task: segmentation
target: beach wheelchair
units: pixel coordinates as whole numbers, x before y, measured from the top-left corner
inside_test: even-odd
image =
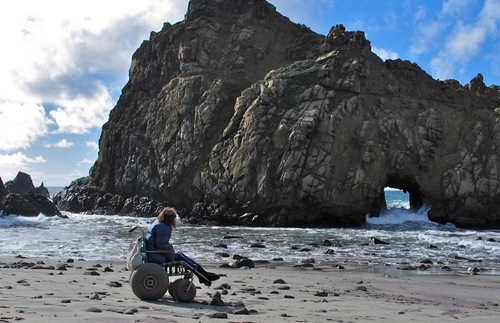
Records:
[[[211,286],[211,281],[197,270],[197,264],[186,257],[186,261],[175,261],[163,263],[156,263],[148,262],[147,254],[155,251],[147,251],[144,231],[141,227],[141,235],[138,240],[140,244],[140,251],[142,263],[131,272],[129,282],[133,292],[137,297],[143,300],[156,300],[162,298],[167,291],[177,302],[190,302],[196,297],[196,287],[193,282],[196,275],[202,283],[207,286]],[[172,277],[177,276],[180,278],[170,281]],[[128,231],[131,232],[140,227],[136,227]]]

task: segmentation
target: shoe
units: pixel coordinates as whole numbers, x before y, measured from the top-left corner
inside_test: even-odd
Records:
[[[213,281],[217,280],[221,277],[220,276],[214,273],[207,272],[207,275],[206,276],[208,280]]]

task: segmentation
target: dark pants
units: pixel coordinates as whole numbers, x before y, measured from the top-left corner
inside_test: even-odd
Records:
[[[198,278],[201,283],[203,283],[210,280],[211,274],[206,272],[206,271],[201,265],[181,252],[177,252],[175,255],[174,260],[177,261],[183,261],[191,268],[192,268],[194,273]]]

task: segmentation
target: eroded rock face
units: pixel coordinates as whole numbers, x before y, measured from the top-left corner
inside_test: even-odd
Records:
[[[4,203],[3,214],[13,214],[23,216],[37,216],[41,213],[47,216],[54,216],[65,217],[53,203],[48,199],[43,196],[30,192],[28,193],[17,194],[11,193],[7,194],[4,198]]]
[[[15,194],[20,194],[32,192],[36,194],[41,195],[49,199],[50,195],[48,189],[44,186],[43,182],[39,187],[35,187],[29,174],[23,172],[19,172],[14,179],[5,183],[5,189],[9,192]]]
[[[0,215],[6,215],[13,214],[23,216],[37,216],[41,213],[47,216],[54,216],[65,217],[50,199],[48,189],[44,187],[43,183],[37,188],[35,188],[30,175],[22,172],[19,172],[14,180],[6,182],[5,187],[0,177]]]
[[[199,223],[295,226],[323,225],[330,226],[352,226],[364,223],[366,213],[377,215],[385,205],[383,189],[388,185],[410,192],[410,204],[414,208],[430,204],[429,218],[440,223],[450,222],[463,227],[500,227],[500,157],[499,86],[485,87],[480,74],[465,87],[454,81],[436,81],[414,64],[399,60],[383,62],[373,53],[362,32],[346,32],[342,26],[333,27],[327,36],[318,35],[303,26],[292,23],[264,1],[198,1],[191,1],[185,21],[174,25],[166,24],[161,32],[153,34],[133,56],[129,81],[102,132],[99,156],[88,178],[77,181],[55,199],[60,208],[78,212],[89,211],[99,212],[112,205],[115,213],[128,213],[116,200],[141,196],[177,207],[186,219]],[[113,202],[94,203],[107,195],[117,196]]]
[[[0,176],[0,215],[4,212],[2,211],[4,207],[3,202],[4,202],[4,198],[8,193],[8,192],[5,187],[3,181]]]

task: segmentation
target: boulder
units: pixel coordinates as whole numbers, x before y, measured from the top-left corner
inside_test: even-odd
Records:
[[[26,193],[31,192],[41,195],[47,198],[51,198],[48,189],[44,186],[43,181],[39,187],[35,187],[29,174],[23,172],[19,172],[14,179],[5,183],[5,187],[9,193],[18,194]]]
[[[173,25],[166,23],[160,32],[153,32],[132,57],[129,80],[102,131],[98,158],[88,177],[76,181],[56,198],[59,208],[75,212],[136,212],[135,206],[124,208],[125,201],[147,199],[144,216],[149,216],[154,205],[165,204],[181,209],[185,219],[193,223],[274,226],[358,226],[364,224],[367,214],[377,216],[385,207],[384,188],[388,186],[408,191],[412,210],[427,206],[430,220],[470,228],[500,228],[500,165],[499,86],[485,86],[480,73],[466,87],[453,80],[435,80],[414,63],[401,60],[383,61],[372,52],[370,44],[362,31],[348,31],[341,25],[332,27],[327,35],[319,35],[279,14],[267,1],[222,0],[218,1],[191,0],[184,21]]]
[[[64,217],[54,204],[50,200],[43,196],[31,192],[27,193],[17,194],[8,193],[4,198],[4,206],[3,211],[4,215],[9,214],[13,214],[21,216],[37,216],[41,213],[47,216],[55,216]]]
[[[0,176],[0,199],[2,198],[9,193],[7,189],[5,187],[2,179]]]
[[[0,176],[0,216],[3,212],[4,206],[4,198],[8,193],[9,192],[5,189],[4,184]]]
[[[13,214],[23,216],[37,216],[41,213],[47,216],[57,216],[64,217],[54,203],[49,199],[50,195],[47,188],[44,187],[43,183],[37,188],[34,187],[30,175],[22,172],[19,172],[14,180],[6,182],[5,187],[0,177],[0,205],[1,215]]]

